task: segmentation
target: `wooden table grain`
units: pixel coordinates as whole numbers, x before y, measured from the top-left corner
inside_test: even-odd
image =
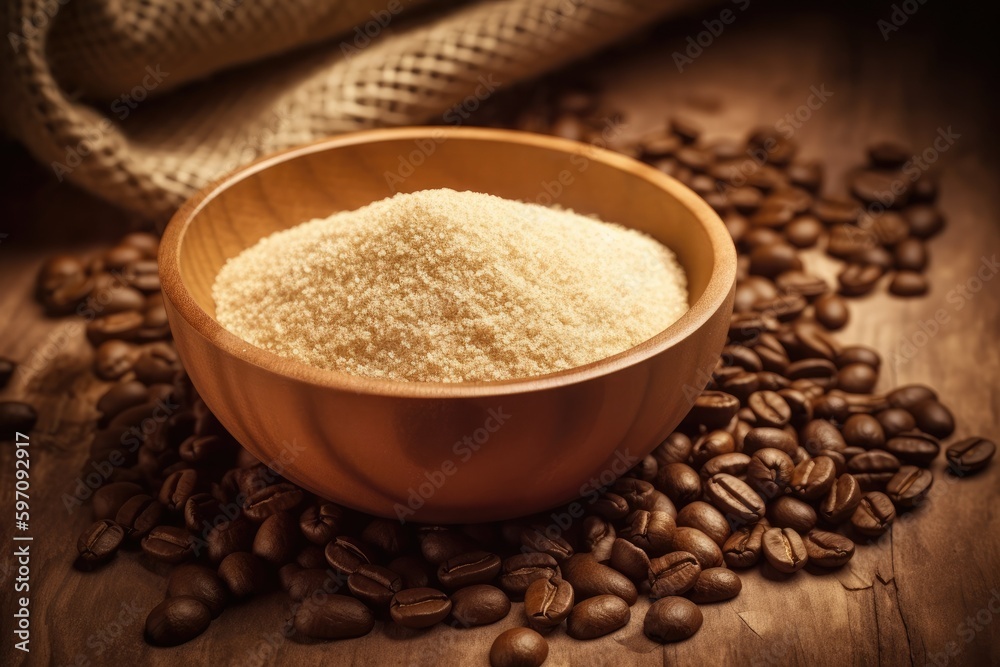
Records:
[[[647,41],[577,67],[572,76],[600,82],[612,106],[626,111],[625,133],[638,136],[676,112],[696,119],[714,136],[730,136],[757,125],[788,124],[806,157],[822,158],[829,166],[829,192],[838,192],[837,174],[861,162],[863,146],[875,139],[901,139],[922,153],[944,134],[953,138],[931,167],[939,176],[948,229],[931,244],[930,295],[904,301],[879,293],[853,302],[851,322],[838,338],[875,347],[885,357],[880,388],[918,381],[935,387],[956,415],[959,437],[978,434],[996,439],[1000,429],[1000,277],[1000,180],[987,106],[972,102],[983,84],[974,69],[940,70],[937,52],[925,47],[917,14],[886,42],[873,20],[863,27],[813,11],[772,11],[750,4],[679,73],[674,56],[719,10],[651,32]],[[372,634],[359,640],[303,645],[282,636],[290,605],[279,593],[230,608],[199,638],[177,649],[150,648],[141,639],[144,616],[163,597],[165,572],[134,554],[124,554],[98,573],[83,574],[72,569],[75,537],[90,521],[89,509],[65,504],[82,475],[96,416],[92,401],[105,385],[92,376],[80,321],[44,319],[31,298],[34,273],[43,257],[59,248],[79,252],[98,247],[109,229],[127,223],[104,205],[50,180],[29,197],[7,182],[3,200],[20,202],[0,244],[0,355],[20,360],[23,366],[2,398],[22,397],[40,404],[41,420],[31,439],[31,654],[13,650],[12,619],[17,571],[12,552],[13,454],[8,442],[0,448],[2,526],[0,663],[8,664],[102,665],[107,664],[486,665],[490,643],[501,630],[523,623],[521,604],[495,626],[465,630],[440,627],[418,634],[380,623]],[[640,628],[646,603],[639,601],[626,628],[598,640],[577,643],[560,631],[551,636],[548,665],[789,664],[983,665],[1000,663],[1000,465],[963,481],[946,476],[938,462],[935,489],[926,505],[900,519],[888,537],[861,547],[850,565],[836,572],[805,571],[788,578],[767,577],[759,568],[743,573],[743,591],[734,601],[704,606],[704,629],[685,643],[661,646],[645,639]],[[832,279],[834,265],[813,254],[809,267]]]

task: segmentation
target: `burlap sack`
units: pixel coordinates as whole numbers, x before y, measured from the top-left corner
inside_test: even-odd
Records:
[[[700,0],[497,0],[467,4],[392,0],[91,0],[11,0],[0,4],[0,20],[11,46],[0,60],[0,82],[5,92],[2,107],[7,131],[63,179],[143,216],[163,220],[206,181],[267,153],[340,132],[380,126],[452,121],[447,111],[477,89],[501,89],[591,52],[668,13],[680,11]],[[323,45],[300,47],[324,39]]]

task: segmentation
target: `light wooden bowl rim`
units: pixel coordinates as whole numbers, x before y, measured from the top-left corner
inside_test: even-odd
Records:
[[[736,278],[736,253],[730,234],[717,214],[702,198],[678,181],[643,163],[612,151],[556,137],[503,129],[425,126],[366,130],[335,136],[266,156],[207,185],[181,206],[171,219],[162,237],[158,261],[163,293],[178,313],[197,332],[225,353],[271,372],[326,388],[366,394],[410,398],[468,398],[512,394],[552,389],[596,378],[642,362],[663,352],[698,330],[724,304]],[[369,143],[430,138],[432,134],[443,140],[477,140],[516,144],[573,154],[585,150],[589,159],[632,174],[658,187],[692,213],[709,237],[715,266],[705,291],[679,320],[646,341],[615,355],[578,367],[535,377],[497,381],[453,383],[400,381],[365,377],[315,367],[299,361],[287,359],[248,343],[224,328],[198,304],[182,279],[180,267],[181,248],[188,230],[203,209],[228,188],[275,165],[308,155],[346,146]]]

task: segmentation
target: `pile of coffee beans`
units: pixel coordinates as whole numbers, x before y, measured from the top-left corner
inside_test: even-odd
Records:
[[[147,616],[144,638],[153,645],[177,645],[201,635],[226,608],[277,588],[287,593],[292,609],[283,634],[300,642],[365,636],[380,622],[421,630],[443,622],[460,629],[496,623],[522,601],[524,625],[498,635],[489,655],[493,666],[541,665],[549,654],[545,634],[561,632],[583,641],[624,628],[640,595],[654,599],[642,622],[645,635],[656,642],[677,642],[693,636],[704,622],[699,606],[732,599],[742,590],[738,570],[760,565],[789,576],[806,567],[840,568],[854,556],[856,546],[887,533],[898,515],[920,505],[935,480],[929,467],[955,429],[952,414],[932,389],[916,384],[874,394],[882,360],[873,348],[840,343],[828,333],[848,322],[846,297],[868,293],[886,272],[893,272],[889,291],[906,296],[925,292],[926,240],[940,229],[944,219],[933,207],[935,184],[923,175],[889,200],[908,150],[883,144],[869,149],[870,166],[851,177],[853,201],[823,198],[823,165],[795,160],[795,143],[771,131],[752,132],[746,141],[703,143],[695,125],[677,120],[635,144],[600,134],[595,97],[569,90],[547,108],[523,113],[516,124],[576,139],[598,141],[655,165],[700,192],[723,217],[740,251],[736,304],[726,345],[709,382],[678,429],[628,474],[583,502],[587,516],[562,529],[547,514],[499,523],[455,526],[417,525],[368,516],[316,497],[281,476],[280,462],[260,462],[242,448],[214,417],[187,377],[169,338],[155,267],[156,237],[133,233],[97,258],[53,257],[38,275],[38,298],[50,313],[88,316],[87,336],[96,349],[94,373],[111,384],[97,402],[98,430],[90,446],[92,461],[111,470],[91,499],[94,523],[79,536],[77,568],[95,570],[123,550],[171,567],[163,599]],[[975,436],[947,446],[948,468],[959,477],[986,468],[997,447]],[[845,262],[836,287],[808,272],[799,250],[820,245]],[[2,420],[21,418],[7,404]]]

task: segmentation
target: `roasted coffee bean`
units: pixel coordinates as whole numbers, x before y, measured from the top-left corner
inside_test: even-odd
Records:
[[[786,370],[785,374],[789,380],[809,379],[828,387],[834,382],[837,374],[837,368],[832,362],[826,359],[810,358],[801,360],[791,363]]]
[[[878,537],[887,531],[897,515],[891,499],[883,493],[876,491],[865,493],[851,518],[851,523],[856,530],[863,535],[871,537]]]
[[[623,538],[616,538],[612,544],[611,555],[609,562],[610,566],[627,577],[634,582],[638,582],[647,579],[650,560],[648,554],[636,545]]]
[[[510,599],[499,589],[491,585],[479,584],[459,589],[451,595],[452,605],[451,615],[454,626],[466,628],[492,624],[501,620],[507,616],[511,607]],[[529,614],[529,624],[531,619]]]
[[[731,529],[729,523],[721,512],[711,505],[702,501],[696,501],[687,505],[678,513],[676,526],[688,527],[697,529],[704,533],[721,547],[731,535]],[[655,552],[648,550],[651,554]]]
[[[294,559],[300,545],[300,533],[296,520],[293,515],[287,512],[282,512],[270,516],[261,523],[253,542],[252,553],[273,566],[280,566]]]
[[[229,595],[224,583],[215,571],[202,565],[192,564],[183,564],[172,570],[168,579],[166,594],[168,598],[179,597],[194,597],[205,604],[214,618],[220,614],[228,603]]]
[[[657,460],[651,455],[647,455],[632,469],[631,474],[637,478],[651,483],[655,480],[659,467]]]
[[[566,633],[574,639],[583,640],[592,639],[609,634],[625,626],[631,618],[629,604],[617,596],[611,595],[600,595],[579,601],[573,608],[567,619]]]
[[[815,193],[820,189],[823,181],[823,167],[821,163],[817,161],[809,161],[805,162],[793,162],[787,166],[786,173],[791,183],[810,192]]]
[[[893,211],[888,211],[874,215],[865,215],[862,224],[872,231],[883,246],[892,247],[909,237],[909,224],[903,216]]]
[[[748,568],[758,563],[762,550],[762,538],[765,531],[771,527],[766,519],[763,519],[753,526],[745,526],[734,531],[730,537],[723,546],[724,562],[731,568]]]
[[[866,414],[854,414],[849,417],[844,424],[842,431],[844,439],[849,446],[862,448],[868,450],[882,448],[886,442],[885,432],[881,424],[876,418]]]
[[[661,467],[654,485],[662,491],[678,506],[682,506],[695,500],[701,496],[702,490],[701,478],[697,472],[685,463],[673,462]]]
[[[343,509],[339,506],[332,503],[323,503],[317,506],[311,506],[302,513],[299,520],[299,527],[305,538],[314,544],[325,545],[339,533],[343,524]]]
[[[656,598],[680,595],[693,587],[701,572],[701,567],[697,559],[693,554],[682,551],[676,551],[651,560],[649,570],[649,581],[651,589],[651,597]]]
[[[244,512],[249,519],[260,523],[269,516],[284,511],[293,509],[301,503],[304,497],[303,491],[294,485],[287,483],[279,483],[264,488],[254,493],[247,498],[244,507]]]
[[[861,296],[872,291],[884,272],[883,268],[874,264],[850,263],[838,275],[838,280],[840,287],[840,293],[849,296]]]
[[[96,347],[106,341],[114,339],[130,341],[135,339],[144,322],[143,314],[137,311],[124,311],[95,318],[86,325],[86,334],[89,342]]]
[[[355,638],[367,635],[374,627],[375,619],[371,611],[359,601],[344,595],[326,595],[307,604],[298,605],[292,617],[292,624],[295,631],[307,637],[326,640]]]
[[[900,408],[891,408],[878,412],[875,416],[882,427],[886,438],[892,438],[902,433],[914,430],[916,427],[916,421],[913,417],[907,410]]]
[[[521,600],[530,584],[537,579],[542,578],[547,579],[561,574],[559,566],[555,559],[545,553],[522,553],[507,558],[503,561],[500,579],[501,587],[512,599]]]
[[[704,478],[712,477],[716,474],[723,473],[738,477],[742,477],[746,475],[747,469],[751,459],[749,455],[739,452],[732,452],[721,454],[712,458],[702,465],[699,475]]]
[[[756,210],[750,218],[751,225],[773,228],[782,228],[792,221],[796,214],[796,210],[785,202],[779,201],[775,201],[768,197],[761,201]]]
[[[582,524],[582,551],[591,553],[597,561],[602,562],[610,559],[612,546],[617,536],[615,529],[612,523],[600,517],[591,515],[585,518]]]
[[[924,500],[932,485],[934,477],[931,471],[912,466],[903,466],[889,482],[886,488],[886,494],[897,508],[908,509],[914,507]]]
[[[241,551],[232,553],[225,557],[219,565],[218,573],[234,599],[245,599],[265,591],[271,582],[272,574],[264,561],[249,552]]]
[[[27,403],[15,401],[0,401],[0,437],[13,439],[15,433],[28,434],[36,425],[38,416],[34,407]]]
[[[772,278],[787,271],[802,269],[802,263],[794,246],[781,242],[755,247],[750,253],[750,274]]]
[[[743,313],[734,314],[730,321],[729,336],[733,341],[745,342],[755,339],[764,333],[772,333],[778,331],[781,327],[781,322],[773,316],[765,313]],[[704,423],[711,428],[712,424],[695,420],[700,423]]]
[[[403,580],[403,588],[424,588],[428,586],[431,581],[434,572],[432,566],[421,558],[417,556],[407,554],[396,558],[389,563],[388,568],[400,574]]]
[[[835,423],[840,423],[845,421],[850,415],[850,405],[846,398],[846,395],[838,390],[834,390],[816,399],[812,404],[814,418],[825,420]]]
[[[548,645],[545,639],[537,632],[529,628],[517,627],[508,630],[499,635],[493,642],[490,652],[490,667],[540,667],[545,661],[548,655]]]
[[[808,561],[808,556],[805,545],[800,536],[795,530],[788,528],[771,528],[764,533],[762,540],[762,552],[769,564],[776,570],[782,573],[789,574],[796,572],[804,567]]]
[[[819,456],[802,462],[796,466],[792,476],[791,486],[793,493],[800,498],[807,500],[815,500],[827,494],[836,481],[836,471],[834,461],[824,456]]]
[[[909,196],[908,185],[897,172],[862,170],[854,175],[850,182],[851,192],[865,203],[870,204],[878,203],[884,206],[897,208],[903,206],[907,201]]]
[[[693,554],[697,559],[702,569],[721,566],[724,562],[721,549],[711,538],[699,529],[688,527],[677,527],[674,532],[670,547],[672,551],[683,551]]]
[[[889,478],[900,469],[900,461],[895,455],[883,450],[875,449],[857,455],[848,460],[848,470],[853,474],[888,474]]]
[[[377,559],[373,548],[360,540],[349,536],[338,536],[325,547],[325,554],[327,562],[335,571],[345,575],[350,575],[362,564],[371,564]]]
[[[413,588],[400,590],[393,597],[390,604],[390,614],[394,622],[404,627],[418,629],[430,627],[441,621],[451,612],[452,602],[446,594],[433,588]]]
[[[741,402],[745,402],[748,396],[759,389],[759,381],[755,373],[742,373],[731,378],[728,378],[720,384],[720,388],[726,392],[738,398]]]
[[[159,523],[163,510],[162,505],[147,495],[136,495],[124,502],[117,513],[115,520],[124,530],[126,538],[137,541],[144,537]]]
[[[783,293],[771,299],[759,300],[755,302],[753,306],[754,310],[770,317],[776,318],[780,322],[791,322],[800,316],[808,305],[806,297],[797,293]]]
[[[695,423],[702,424],[711,429],[720,429],[726,426],[740,408],[739,400],[734,396],[717,391],[704,391],[698,397],[687,418]]]
[[[521,544],[524,548],[553,556],[556,560],[561,562],[573,555],[572,546],[560,535],[550,536],[544,527],[529,527],[521,533]]]
[[[771,525],[778,528],[790,528],[801,534],[805,533],[814,528],[817,522],[817,515],[813,507],[799,499],[789,496],[782,496],[771,502],[767,508],[767,518]]]
[[[401,576],[389,568],[368,563],[361,563],[349,576],[347,582],[348,588],[355,597],[374,608],[387,608],[395,594],[403,589],[403,581]]]
[[[747,469],[747,482],[765,498],[771,499],[781,495],[791,483],[793,472],[795,467],[789,455],[783,450],[768,447],[755,450]]]
[[[211,612],[204,602],[194,597],[186,596],[168,597],[151,611],[145,620],[144,637],[147,643],[158,646],[175,646],[189,641],[204,632],[212,620]]]
[[[925,244],[919,238],[907,238],[899,243],[894,249],[894,265],[897,270],[904,271],[920,272],[926,268],[928,260],[928,256]]]
[[[875,167],[887,169],[897,169],[903,166],[912,157],[913,153],[909,148],[893,142],[884,141],[870,145],[867,149],[867,153],[871,164]]]
[[[835,362],[838,368],[842,368],[850,364],[857,363],[861,363],[865,364],[877,370],[881,367],[881,358],[878,352],[869,347],[860,345],[853,345],[842,348],[836,355]]]
[[[135,345],[119,340],[109,340],[102,343],[95,352],[94,359],[94,373],[103,380],[112,381],[119,379],[133,368],[137,357],[137,349]]]
[[[912,412],[915,407],[920,403],[930,400],[937,400],[937,394],[930,388],[923,385],[914,384],[899,387],[888,393],[886,397],[890,407],[895,408],[900,408]]]
[[[188,498],[183,511],[185,525],[190,532],[199,534],[203,537],[207,537],[215,521],[224,516],[222,509],[222,503],[210,493],[197,493]]]
[[[847,445],[840,431],[831,423],[823,419],[814,419],[805,425],[800,434],[799,443],[813,456],[824,450],[843,451]]]
[[[483,551],[470,552],[450,559],[439,565],[437,576],[443,586],[454,589],[475,584],[485,584],[491,582],[499,573],[501,569],[501,558],[495,554]]]
[[[831,330],[838,330],[844,327],[849,320],[849,310],[846,301],[842,298],[834,294],[828,294],[822,296],[817,299],[814,305],[816,318],[822,325]]]
[[[809,562],[818,566],[828,568],[835,568],[842,567],[853,557],[855,550],[855,545],[853,541],[846,537],[837,533],[814,529],[808,532],[803,538]]]
[[[205,538],[209,560],[213,563],[220,563],[224,558],[233,553],[251,550],[256,531],[256,525],[241,516],[233,520],[220,522],[213,526]]]
[[[125,537],[125,531],[115,521],[104,519],[96,522],[87,528],[79,537],[77,543],[77,548],[80,563],[88,569],[104,563],[114,557]]]
[[[296,563],[286,565],[279,569],[278,575],[284,589],[292,600],[297,602],[310,599],[322,593],[332,593],[339,589],[342,583],[337,581],[337,575],[325,567],[315,568],[302,568]]]
[[[947,438],[955,431],[954,417],[948,408],[933,398],[919,402],[910,409],[916,421],[917,428],[938,438]]]
[[[750,430],[745,434],[743,451],[752,456],[757,452],[767,448],[780,450],[791,456],[795,451],[798,445],[794,436],[782,429],[767,427],[758,427]]]
[[[92,509],[95,520],[114,519],[122,505],[131,498],[143,493],[142,487],[137,484],[129,482],[117,482],[106,485],[95,491],[92,500]]]
[[[325,559],[325,550],[315,545],[306,545],[296,554],[294,562],[304,569],[325,569],[328,565]]]
[[[134,365],[135,378],[147,385],[162,383],[169,383],[181,368],[179,358],[173,347],[167,344],[155,342],[146,346],[137,354]]]
[[[822,235],[824,230],[822,223],[815,217],[809,215],[805,215],[796,218],[787,225],[784,230],[784,236],[789,243],[797,248],[808,248],[814,246],[818,242]]]
[[[927,239],[937,234],[944,228],[945,222],[941,213],[936,207],[925,204],[915,204],[904,209],[903,214],[909,223],[911,236],[920,239]]]
[[[198,483],[197,471],[191,468],[175,471],[168,476],[161,487],[158,500],[169,511],[175,512],[182,511],[187,501],[195,491]]]
[[[651,555],[658,555],[666,552],[669,547],[672,534],[675,527],[675,521],[668,513],[659,511],[651,512],[644,510],[638,510],[629,515],[626,525],[622,530],[622,536]]]
[[[756,492],[742,480],[727,474],[720,474],[712,477],[705,483],[705,495],[720,511],[732,520],[739,520],[749,523],[754,523],[762,517],[764,512],[764,502]]]
[[[679,597],[665,597],[654,602],[647,611],[643,625],[643,632],[651,640],[661,643],[682,641],[691,637],[699,630],[703,622],[703,615],[699,608],[692,601]]]
[[[735,442],[732,436],[727,432],[723,430],[716,430],[708,433],[700,438],[693,444],[692,455],[693,462],[696,467],[701,467],[709,460],[717,456],[735,451]]]
[[[886,441],[884,449],[902,461],[918,466],[927,467],[936,459],[940,451],[940,444],[934,436],[918,431],[911,431],[902,433]]]
[[[929,290],[929,283],[926,277],[920,272],[907,270],[900,270],[895,273],[889,285],[889,292],[897,296],[907,297],[920,296],[926,294]]]
[[[801,296],[808,300],[812,300],[828,292],[829,287],[824,279],[800,270],[786,271],[775,278],[775,283],[779,290],[784,294]]]
[[[740,577],[735,573],[723,567],[718,568],[710,568],[701,572],[693,587],[686,592],[686,597],[699,604],[713,603],[728,600],[737,596],[743,587]]]
[[[156,526],[142,539],[141,544],[142,551],[153,559],[167,563],[176,564],[192,559],[195,555],[194,548],[190,534],[186,529],[172,526]]]
[[[661,469],[665,466],[672,463],[684,463],[689,459],[693,445],[689,437],[683,433],[679,432],[673,432],[654,450],[652,454],[659,464]]]
[[[148,399],[148,390],[146,386],[136,381],[128,381],[113,386],[106,391],[97,402],[96,407],[101,414],[100,427],[105,427],[110,420],[125,410],[145,403]]]
[[[869,365],[860,363],[854,363],[840,368],[836,376],[836,384],[839,390],[854,394],[866,394],[871,392],[877,383],[878,377],[877,371]]]
[[[958,442],[947,448],[946,455],[950,470],[959,477],[975,473],[985,468],[993,457],[997,447],[992,441],[979,437],[971,437]]]
[[[648,505],[652,502],[655,489],[651,483],[632,477],[623,477],[616,480],[612,486],[612,491],[625,498],[631,509],[648,509]]]
[[[822,221],[827,224],[852,224],[856,222],[860,213],[860,207],[855,201],[825,198],[827,199],[818,199],[813,203],[812,210],[813,214]]]
[[[567,582],[557,577],[550,579],[539,579],[531,584],[525,594],[524,609],[530,626],[535,629],[541,631],[547,630],[557,626],[568,617],[572,610],[575,602],[574,588]]]
[[[597,562],[591,554],[576,554],[562,564],[562,577],[573,586],[577,601],[601,595],[614,595],[624,600],[630,605],[635,603],[638,595],[634,584],[624,575],[610,567]]]

